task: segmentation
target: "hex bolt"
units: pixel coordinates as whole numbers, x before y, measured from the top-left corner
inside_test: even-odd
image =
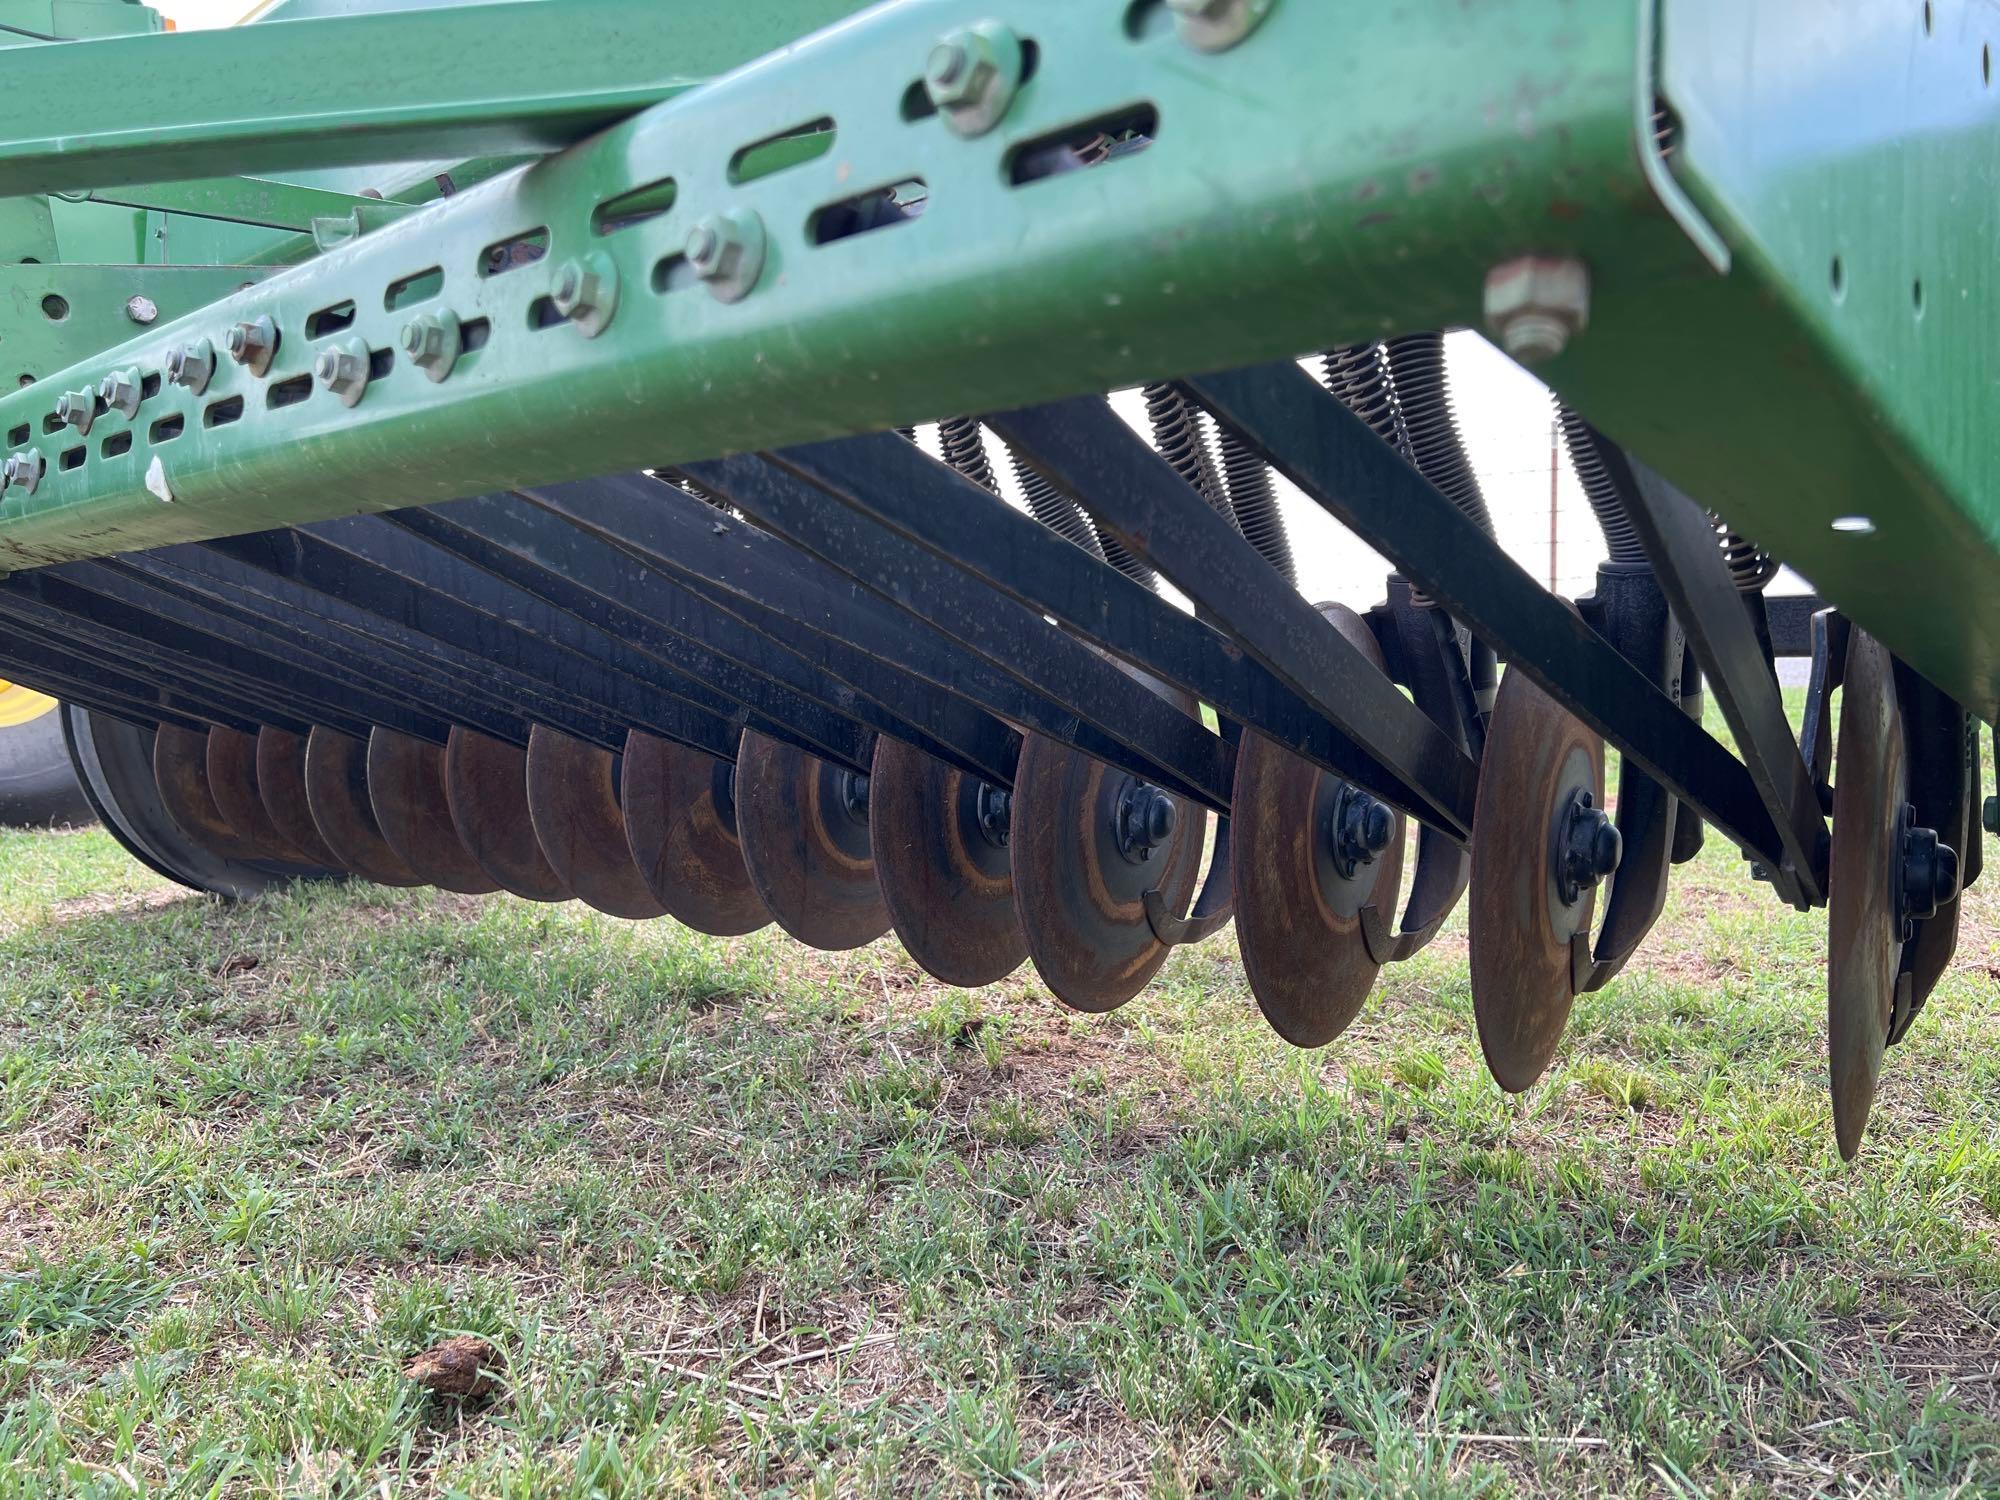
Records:
[[[1332,811],[1331,824],[1334,864],[1343,879],[1352,879],[1360,866],[1372,863],[1389,845],[1394,835],[1394,814],[1387,804],[1348,782],[1342,786]]]
[[[365,342],[356,338],[320,351],[314,362],[314,374],[317,381],[349,407],[356,405],[364,393],[370,379],[370,356]]]
[[[1228,50],[1244,40],[1260,26],[1272,11],[1276,0],[1167,0],[1167,8],[1175,17],[1178,34],[1183,42],[1199,51],[1214,53]]]
[[[1588,789],[1578,789],[1568,808],[1559,849],[1557,889],[1564,905],[1574,905],[1586,891],[1614,873],[1622,861],[1622,836],[1610,816],[1594,805],[1594,797]]]
[[[1116,835],[1121,854],[1134,863],[1148,861],[1153,851],[1171,840],[1178,825],[1178,808],[1173,798],[1162,789],[1145,782],[1133,781],[1125,790],[1118,805]]]
[[[1011,838],[1011,791],[982,781],[977,792],[977,822],[982,836],[995,848],[1007,848]]]
[[[128,419],[136,417],[142,397],[142,387],[137,369],[115,371],[104,378],[98,389],[98,397],[108,410],[115,411]]]
[[[177,346],[168,353],[165,363],[165,377],[172,384],[183,387],[198,396],[205,390],[214,372],[215,358],[212,343],[206,338],[199,338],[186,345]]]
[[[441,382],[450,374],[460,351],[460,321],[454,313],[446,312],[419,314],[404,325],[400,338],[401,347],[410,363],[424,372],[432,382]]]
[[[991,130],[1004,118],[1020,86],[1025,60],[1020,40],[1012,29],[995,20],[950,30],[934,44],[925,67],[924,84],[928,97],[948,126],[960,136],[971,138]]]
[[[850,771],[842,772],[843,777],[840,789],[842,805],[849,818],[858,824],[867,825],[869,818],[871,780],[868,775]]]
[[[700,219],[690,232],[685,247],[685,260],[718,300],[735,303],[749,294],[761,274],[766,257],[767,235],[761,218],[752,210],[737,210],[724,214],[712,214]]]
[[[1912,824],[1904,829],[1899,876],[1900,914],[1905,924],[1934,918],[1940,907],[1951,900],[1958,890],[1959,862],[1957,851],[1941,842],[1935,829]]]
[[[18,488],[28,495],[34,493],[45,471],[45,460],[39,451],[30,449],[17,452],[9,456],[0,472],[9,488]]]
[[[1590,292],[1589,270],[1579,259],[1523,256],[1494,266],[1487,274],[1484,289],[1484,322],[1508,355],[1528,366],[1560,356],[1571,337],[1584,330],[1588,323]]]
[[[587,337],[595,337],[607,326],[617,307],[619,283],[615,264],[602,252],[595,252],[583,258],[567,260],[558,268],[550,296],[554,308]]]
[[[87,435],[94,420],[96,412],[96,392],[87,388],[81,390],[68,392],[58,397],[54,410],[57,420],[76,429],[80,435]]]
[[[261,316],[256,319],[238,322],[230,327],[225,336],[225,349],[233,361],[248,368],[253,375],[262,376],[267,373],[278,344],[277,330],[269,316]]]
[[[127,299],[124,305],[124,309],[129,319],[135,323],[148,326],[157,319],[159,310],[156,302],[151,298],[142,294],[135,294]]]

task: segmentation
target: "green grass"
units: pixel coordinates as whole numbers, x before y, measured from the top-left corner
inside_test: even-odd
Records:
[[[847,957],[808,954],[771,935],[733,943],[511,901],[321,887],[236,909],[175,892],[90,833],[0,837],[0,1492],[613,1494],[797,1491],[1526,1494],[1995,1493],[2000,1481],[2000,902],[1975,899],[1957,968],[1888,1068],[1869,1143],[1853,1169],[1834,1157],[1825,1091],[1819,920],[1781,910],[1714,848],[1679,878],[1663,925],[1621,981],[1581,1003],[1552,1076],[1518,1100],[1500,1095],[1478,1063],[1459,931],[1389,975],[1352,1032],[1324,1052],[1291,1051],[1258,1020],[1229,937],[1176,957],[1152,992],[1109,1018],[1068,1016],[1025,973],[979,995],[935,986],[889,940]],[[477,1408],[425,1395],[399,1376],[406,1358],[456,1331],[486,1334],[509,1356],[507,1391]]]

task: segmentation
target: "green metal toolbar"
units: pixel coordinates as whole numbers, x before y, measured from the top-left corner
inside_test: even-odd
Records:
[[[362,234],[315,259],[0,400],[0,434],[36,473],[0,501],[0,549],[20,564],[55,561],[988,409],[1293,354],[1396,330],[1482,324],[1488,270],[1529,255],[1587,274],[1587,315],[1537,372],[1655,468],[1795,563],[1857,620],[1985,715],[2000,699],[2000,517],[1976,420],[1989,399],[1983,339],[1950,337],[1951,309],[1987,316],[1992,98],[1961,54],[1978,8],[1938,3],[1925,33],[1916,8],[1880,2],[1850,36],[1799,0],[1789,29],[1717,0],[1579,6],[1559,0],[1357,8],[1280,0],[1246,41],[1216,52],[1187,45],[1163,3],[903,0],[630,118],[578,146]],[[57,399],[120,371],[167,372],[170,355],[206,340],[215,364],[200,389],[166,381],[130,415],[107,410],[84,436],[56,418]],[[1934,207],[1918,319],[1895,323],[1874,300],[1893,284],[1909,309],[1913,283],[1876,265],[1908,236],[1878,205],[1889,177],[1916,167]],[[975,30],[1002,84],[967,108],[934,109],[922,76],[939,38]],[[234,154],[231,127],[170,174],[299,165],[289,152]],[[228,358],[228,329],[266,318],[278,341],[268,365]],[[1091,169],[1049,172],[1056,145],[1099,136],[1128,143]],[[1892,34],[1916,70],[1889,90],[1874,75]],[[128,161],[114,133],[84,140],[70,164]],[[472,116],[523,119],[489,89],[456,116],[473,141]],[[0,170],[46,156],[0,142]]]
[[[16,102],[0,135],[0,196],[71,191],[143,182],[556,149],[854,11],[854,0],[732,0],[726,7],[682,0],[502,0],[498,3],[271,21],[233,29],[113,38],[0,50],[0,97]]]

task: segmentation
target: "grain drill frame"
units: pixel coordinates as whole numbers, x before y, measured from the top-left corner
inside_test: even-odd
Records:
[[[986,984],[1029,959],[1066,1003],[1106,1010],[1141,991],[1171,948],[1235,923],[1252,992],[1288,1040],[1325,1043],[1466,896],[1481,1044],[1499,1082],[1524,1089],[1548,1067],[1573,998],[1612,979],[1661,911],[1669,871],[1716,829],[1789,904],[1832,907],[1829,1046],[1839,1147],[1857,1150],[1878,1070],[1952,957],[1959,893],[1982,863],[1978,728],[2000,711],[2000,449],[1992,443],[1997,19],[1975,3],[1499,0],[1386,7],[1285,0],[790,0],[552,0],[372,11],[299,0],[237,30],[173,36],[125,0],[0,0],[0,256],[9,277],[0,402],[0,667],[64,699],[77,762],[114,832],[174,879],[238,895],[314,872],[517,894],[847,948],[889,930],[947,982]],[[1457,435],[1437,329],[1479,327],[1548,382],[1611,557],[1586,598],[1549,594],[1501,551]],[[1273,472],[1386,555],[1397,571],[1366,616],[1299,596]],[[1813,659],[1803,736],[1785,718],[1776,655]],[[1765,596],[1780,560],[1812,580],[1826,607]],[[1102,398],[1143,386],[1151,442]],[[1732,742],[1702,727],[1702,692],[1714,694]]]

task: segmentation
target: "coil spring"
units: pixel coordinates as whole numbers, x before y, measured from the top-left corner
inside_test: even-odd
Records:
[[[958,417],[941,421],[938,431],[942,455],[946,463],[963,476],[996,495],[1001,493],[984,446],[980,423],[973,417]]]
[[[1155,585],[1153,572],[1097,530],[1081,510],[1020,456],[1007,448],[1008,458],[1029,510],[1036,520],[1094,557],[1106,561],[1150,590]],[[938,425],[942,456],[950,467],[998,497],[1002,492],[986,451],[981,426],[976,417],[949,418]]]
[[[1431,332],[1395,338],[1386,345],[1386,361],[1396,404],[1400,410],[1409,454],[1419,471],[1463,513],[1489,535],[1493,533],[1492,519],[1478,480],[1466,454],[1451,399],[1442,332]]]
[[[1343,346],[1322,356],[1322,380],[1331,393],[1371,427],[1377,436],[1407,456],[1412,449],[1396,400],[1383,344],[1374,343]]]
[[[1222,429],[1220,446],[1222,471],[1230,505],[1241,533],[1290,586],[1297,587],[1296,567],[1267,466],[1236,434],[1226,429]]]
[[[1719,543],[1732,580],[1740,593],[1753,594],[1761,592],[1775,576],[1781,566],[1776,560],[1738,532],[1728,527],[1718,518],[1711,517],[1716,528]]]
[[[1558,400],[1556,404],[1557,419],[1573,468],[1605,540],[1609,560],[1616,565],[1643,564],[1647,561],[1645,550],[1629,518],[1627,499],[1605,464],[1598,435],[1580,415]]]
[[[1183,480],[1195,488],[1213,509],[1236,523],[1220,479],[1199,409],[1188,399],[1184,390],[1174,383],[1157,383],[1145,386],[1143,392],[1148,419],[1157,449]]]
[[[1091,523],[1071,500],[1062,494],[1022,456],[1009,449],[1010,463],[1029,510],[1037,521],[1094,557],[1105,560],[1105,552]]]

